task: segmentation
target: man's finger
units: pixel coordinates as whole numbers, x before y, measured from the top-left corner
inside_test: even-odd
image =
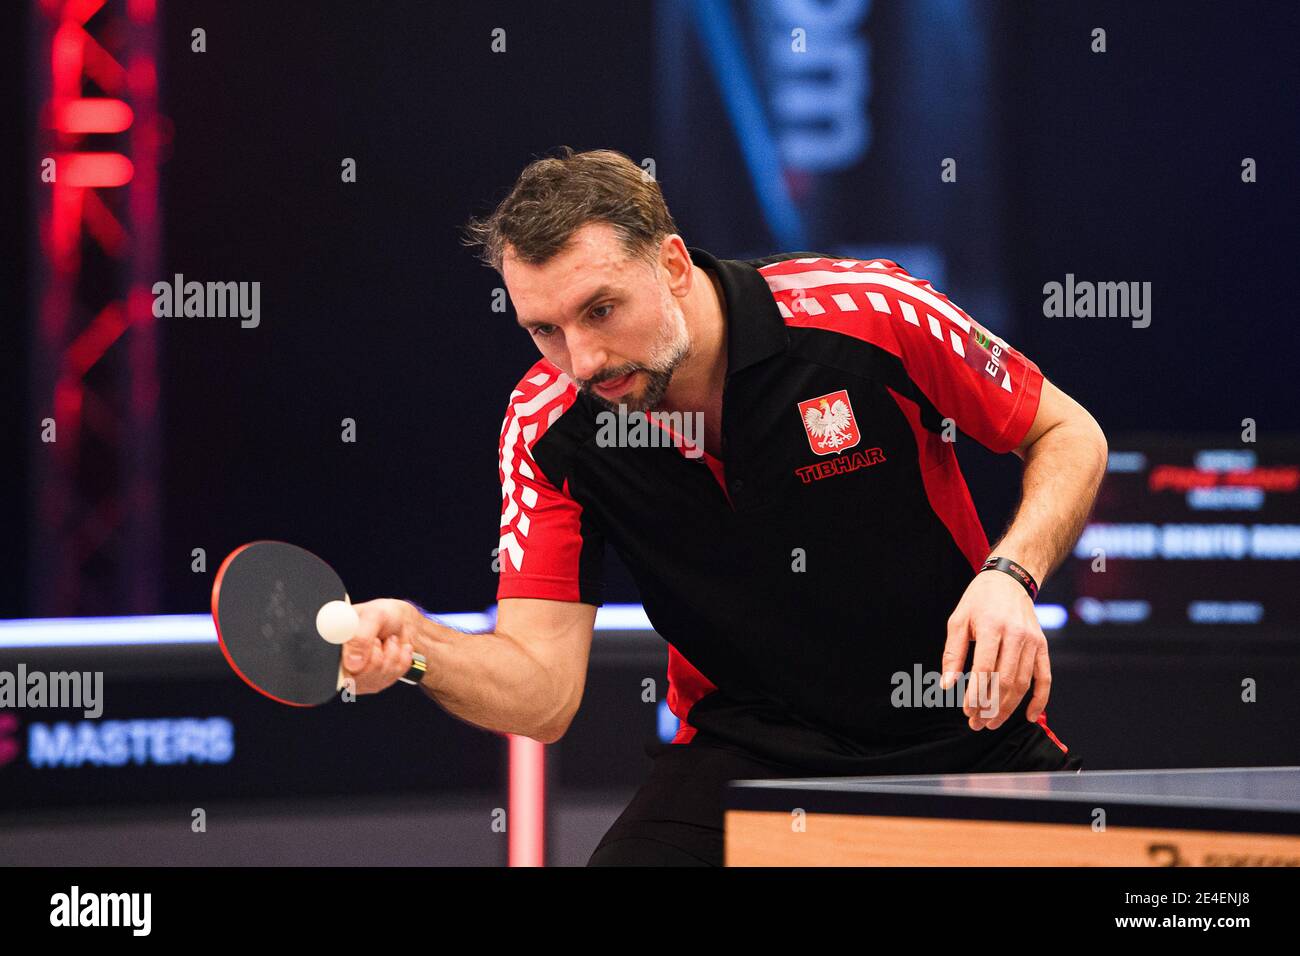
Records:
[[[378,640],[373,635],[353,637],[344,645],[343,654],[343,664],[346,669],[354,673],[363,669],[370,658],[371,649]]]
[[[1045,642],[1037,639],[1027,640],[1025,650],[1021,656],[1016,678],[1018,685],[1021,689],[1021,696],[1028,691],[1032,683],[1034,670],[1037,665],[1037,657],[1047,654]],[[1012,711],[1007,711],[1009,716]]]
[[[979,697],[997,689],[991,683],[991,675],[996,673],[997,660],[1003,636],[1000,626],[996,623],[975,619],[974,624],[975,651],[971,667],[971,679],[968,683],[964,704],[964,713],[971,719],[972,729],[979,729],[982,725],[977,713],[981,708]]]
[[[1030,649],[1031,642],[1023,632],[1009,630],[1004,636],[997,666],[997,697],[994,713],[981,713],[980,717],[987,729],[994,730],[1001,726],[1016,707],[1028,686],[1027,681],[1022,683],[1020,677],[1022,661]]]
[[[345,645],[343,660],[345,669],[356,671],[366,668],[372,659],[374,648],[379,646],[382,663],[382,641],[391,634],[400,633],[403,625],[399,602],[387,599],[378,599],[353,605],[358,617],[358,626],[353,638]]]
[[[399,638],[394,635],[386,639],[383,662],[384,669],[383,673],[386,682],[395,681],[400,674],[400,664],[403,645]]]
[[[941,661],[941,688],[947,690],[954,684],[958,675],[963,671],[969,647],[970,639],[968,620],[964,615],[960,617],[954,615],[948,621],[945,645]]]
[[[357,613],[358,619],[356,637],[366,639],[377,639],[380,635],[380,631],[383,625],[383,614],[374,607],[375,602],[367,602],[360,604],[354,605],[354,609]]]
[[[1026,713],[1027,719],[1031,722],[1036,722],[1046,706],[1050,695],[1051,676],[1049,655],[1045,646],[1037,656],[1034,671],[1034,690]]]

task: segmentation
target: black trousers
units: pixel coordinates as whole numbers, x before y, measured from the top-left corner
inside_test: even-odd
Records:
[[[589,861],[588,866],[723,866],[725,789],[729,781],[740,779],[772,779],[815,776],[806,771],[759,759],[734,749],[698,742],[669,745],[658,751],[651,775],[600,842]],[[993,761],[981,761],[979,772],[1082,770],[1082,762],[1076,755],[1062,752],[1039,728],[1037,733],[1007,740],[1006,754]]]

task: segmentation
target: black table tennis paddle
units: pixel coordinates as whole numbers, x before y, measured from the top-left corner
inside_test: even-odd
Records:
[[[327,702],[343,688],[346,675],[342,667],[342,645],[354,631],[356,618],[342,580],[326,562],[305,549],[280,541],[255,541],[236,549],[225,559],[216,574],[212,592],[212,612],[222,653],[236,674],[258,692],[278,702],[295,706],[314,706]],[[417,684],[424,670],[424,658],[417,653],[404,682]]]

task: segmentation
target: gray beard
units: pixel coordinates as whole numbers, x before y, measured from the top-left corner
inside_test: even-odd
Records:
[[[584,391],[599,405],[616,412],[622,407],[630,411],[651,411],[664,399],[677,364],[664,372],[637,367],[593,381],[584,386]],[[643,371],[646,375],[646,383],[642,395],[634,407],[623,401],[612,401],[605,398],[595,391],[591,386],[600,382],[618,378],[630,371]]]
[[[601,406],[616,412],[622,407],[632,411],[647,412],[654,409],[663,401],[675,371],[686,359],[691,352],[688,344],[671,358],[666,369],[656,370],[634,365],[617,369],[610,373],[589,381],[582,386],[584,391]],[[643,392],[635,407],[629,406],[626,402],[606,400],[591,387],[601,382],[616,379],[634,371],[643,371],[646,375],[647,381]]]

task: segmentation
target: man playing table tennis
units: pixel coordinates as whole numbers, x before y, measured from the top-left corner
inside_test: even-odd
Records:
[[[530,165],[491,216],[470,222],[468,235],[503,278],[521,325],[542,353],[512,393],[500,440],[501,515],[499,613],[494,633],[470,636],[430,622],[405,601],[381,600],[358,605],[363,627],[344,655],[362,693],[382,690],[403,675],[411,647],[429,658],[423,688],[451,713],[483,727],[551,742],[562,738],[581,702],[606,545],[615,548],[635,580],[650,620],[669,645],[667,703],[681,724],[673,743],[657,749],[651,776],[594,851],[591,864],[722,864],[723,788],[730,779],[761,777],[1077,769],[1081,764],[1046,726],[1050,673],[1047,643],[1033,611],[1037,586],[1073,546],[1091,507],[1108,458],[1105,437],[1088,412],[1045,379],[1035,364],[893,262],[800,252],[741,262],[684,245],[655,182],[621,153],[565,150]],[[998,453],[1014,452],[1025,462],[1021,500],[1010,527],[990,549],[953,451],[959,432]]]

